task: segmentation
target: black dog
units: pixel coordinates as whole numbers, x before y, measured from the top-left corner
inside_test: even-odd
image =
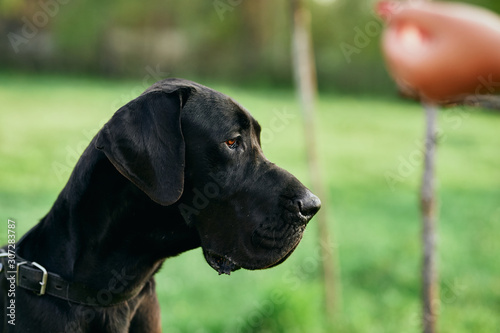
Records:
[[[283,262],[298,245],[306,225],[320,207],[320,201],[291,174],[268,161],[263,154],[260,143],[260,126],[245,109],[225,95],[193,82],[177,79],[168,79],[155,84],[136,99],[119,109],[92,141],[79,160],[67,184],[46,216],[17,245],[16,254],[1,253],[0,304],[4,312],[0,321],[3,332],[109,332],[161,332],[160,314],[153,277],[165,259],[201,246],[208,264],[221,274],[227,274],[239,268],[260,269],[271,267]],[[16,265],[18,286],[14,288],[16,274],[10,272]],[[12,315],[12,299],[16,304]],[[8,293],[15,290],[15,299]]]

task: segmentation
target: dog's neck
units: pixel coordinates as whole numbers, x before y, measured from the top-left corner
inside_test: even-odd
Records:
[[[47,270],[60,275],[67,280],[82,282],[98,289],[107,287],[111,279],[116,278],[116,274],[124,274],[132,280],[128,282],[132,288],[148,280],[158,270],[164,259],[199,246],[200,240],[196,230],[187,226],[175,205],[164,207],[157,204],[117,171],[102,152],[95,149],[92,141],[77,164],[66,186],[60,194],[50,212],[31,231],[22,243],[20,256],[30,261],[35,261],[45,266]]]

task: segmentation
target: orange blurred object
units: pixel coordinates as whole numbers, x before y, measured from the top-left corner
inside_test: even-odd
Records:
[[[384,1],[377,4],[376,11],[387,22],[382,41],[383,50],[389,71],[404,93],[435,103],[445,103],[459,100],[469,95],[491,94],[500,92],[500,17],[489,11],[466,4],[418,1],[404,2]]]

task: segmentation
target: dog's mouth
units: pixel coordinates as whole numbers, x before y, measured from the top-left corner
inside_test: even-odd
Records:
[[[292,254],[299,244],[301,237],[297,237],[293,243],[289,246],[284,254],[276,255],[272,256],[263,262],[261,259],[259,264],[255,263],[239,263],[229,255],[222,255],[214,251],[207,249],[203,249],[204,256],[208,264],[221,275],[224,274],[230,275],[230,273],[241,268],[252,270],[266,269],[274,267],[284,262]]]

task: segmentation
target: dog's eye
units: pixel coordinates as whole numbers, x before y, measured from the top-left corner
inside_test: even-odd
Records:
[[[225,141],[225,143],[229,148],[234,149],[238,147],[238,141],[235,137],[234,139],[232,139]]]

